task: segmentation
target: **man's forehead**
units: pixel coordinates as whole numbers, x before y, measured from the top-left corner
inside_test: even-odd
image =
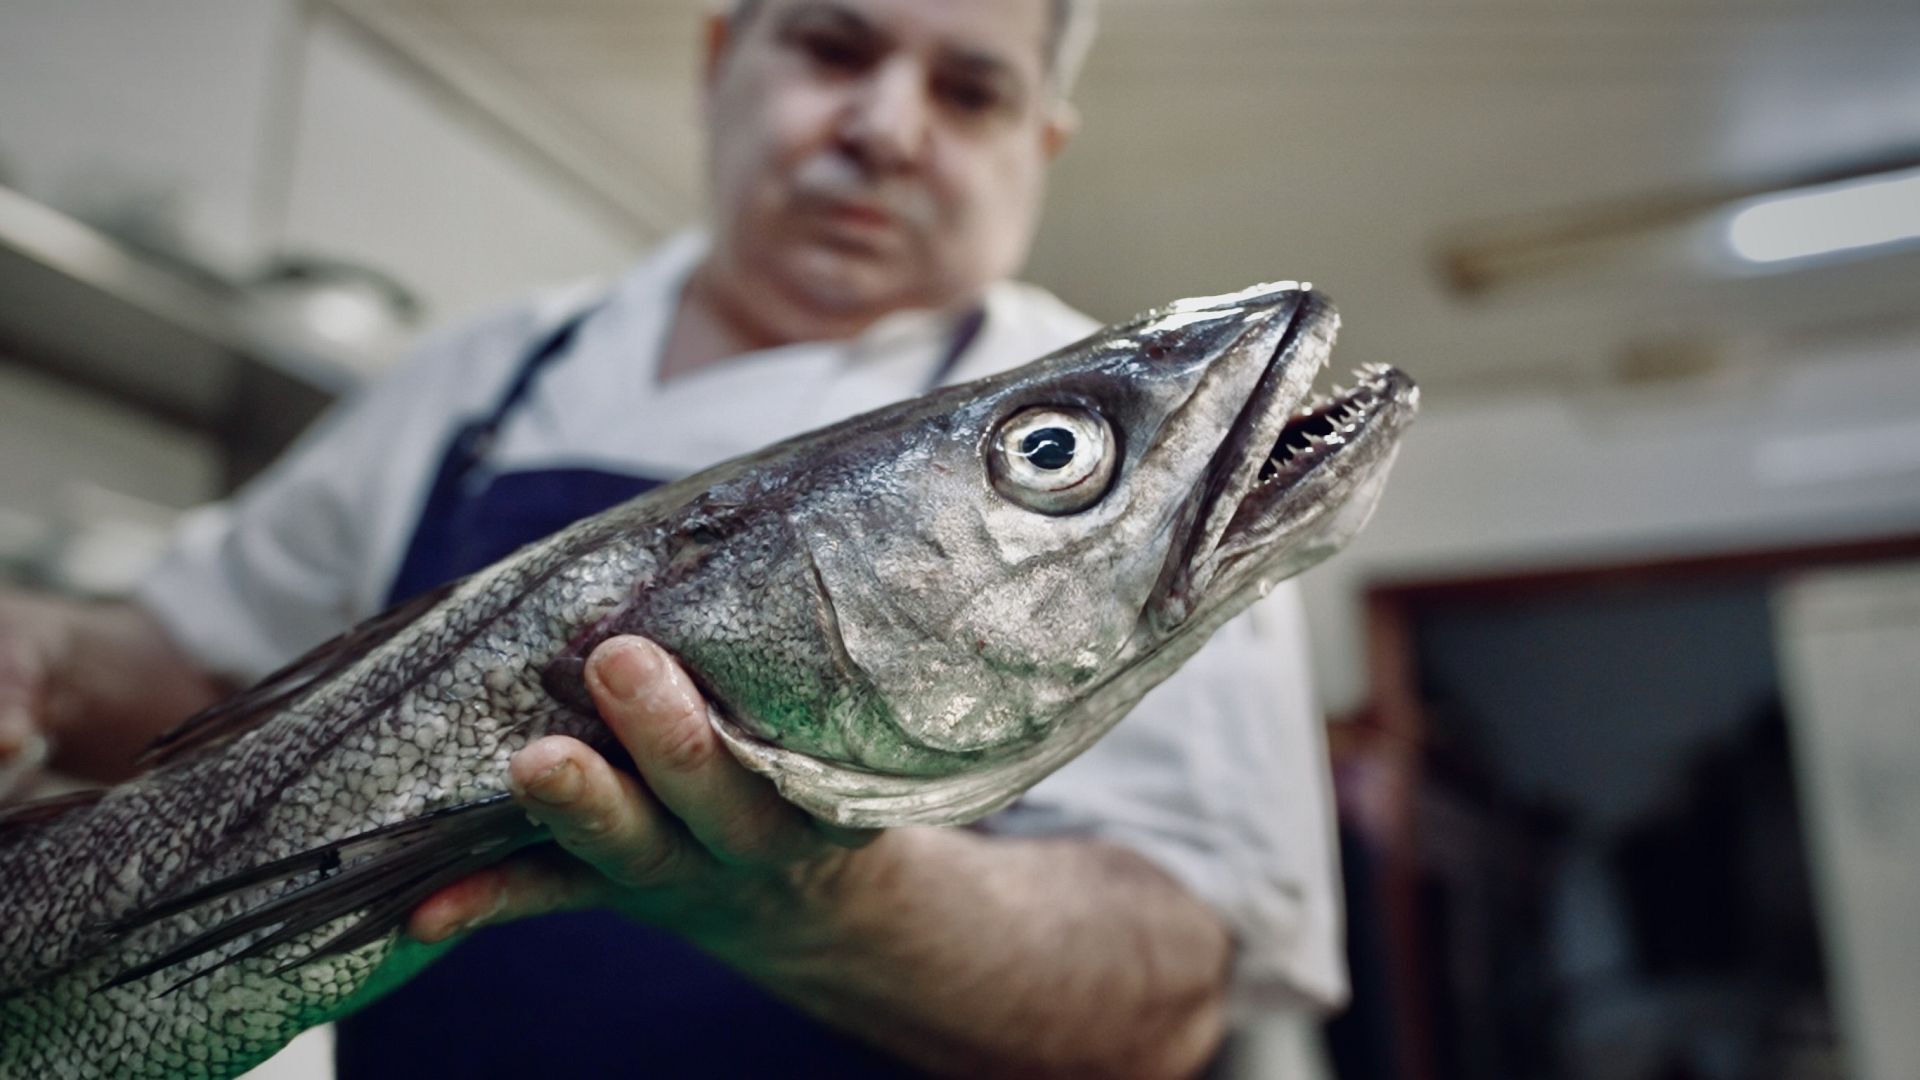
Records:
[[[903,44],[930,45],[973,61],[1044,70],[1050,30],[1052,0],[760,0],[754,6],[777,23],[798,17],[822,17],[860,25]]]

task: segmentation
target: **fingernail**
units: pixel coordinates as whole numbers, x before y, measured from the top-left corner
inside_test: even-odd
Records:
[[[506,907],[506,898],[504,894],[494,897],[486,911],[453,924],[439,940],[444,940],[462,935],[489,925],[503,913]]]
[[[571,760],[563,760],[536,776],[526,786],[526,793],[535,800],[551,805],[565,805],[578,797],[582,784],[581,772]]]
[[[633,642],[619,645],[600,662],[599,673],[607,690],[617,698],[629,701],[637,700],[650,686],[661,678],[665,664],[658,647],[649,643]]]

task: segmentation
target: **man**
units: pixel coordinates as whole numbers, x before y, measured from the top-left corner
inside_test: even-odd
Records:
[[[904,1063],[938,1071],[1187,1075],[1211,1059],[1225,1026],[1230,991],[1330,1002],[1340,995],[1321,752],[1305,687],[1296,604],[1289,593],[1223,634],[1098,747],[978,830],[898,829],[857,837],[816,826],[727,756],[704,721],[704,704],[670,657],[638,638],[608,642],[591,659],[588,685],[638,767],[637,780],[570,739],[541,739],[511,760],[513,791],[566,849],[525,856],[451,887],[416,910],[409,930],[430,943],[491,923],[410,985],[341,1025],[342,1075],[438,1074],[891,1075]],[[610,287],[558,294],[443,336],[385,384],[333,417],[233,504],[196,514],[134,607],[88,610],[14,604],[13,692],[75,765],[109,770],[157,724],[214,696],[209,670],[253,677],[349,623],[661,480],[889,400],[1027,360],[1086,333],[1092,324],[1040,291],[1006,282],[1025,260],[1050,163],[1075,123],[1062,94],[1086,29],[1084,5],[1061,0],[746,0],[710,22],[706,82],[713,231],[674,240]]]

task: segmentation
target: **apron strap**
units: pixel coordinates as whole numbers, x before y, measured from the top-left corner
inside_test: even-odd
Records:
[[[474,522],[469,520],[474,503],[493,479],[483,467],[499,432],[513,411],[526,399],[540,373],[565,354],[583,325],[602,305],[596,302],[564,320],[531,348],[505,391],[486,414],[463,422],[453,431],[429,488],[399,570],[389,588],[388,603],[396,603],[445,582],[449,565],[458,565],[457,573],[467,573]],[[956,320],[943,352],[924,389],[936,389],[948,379],[985,325],[986,311],[978,305]]]
[[[388,604],[401,602],[449,580],[444,568],[462,547],[462,537],[469,527],[465,512],[485,476],[481,469],[503,422],[529,391],[537,374],[565,353],[583,323],[601,306],[598,302],[575,313],[541,338],[527,354],[506,390],[487,414],[460,423],[453,431],[440,458],[400,566],[388,590]]]
[[[603,304],[595,303],[572,315],[553,329],[530,350],[507,388],[487,415],[462,425],[460,438],[452,449],[460,453],[459,471],[462,479],[483,460],[500,428],[509,416],[526,397],[539,374],[565,353],[576,337],[580,328]]]
[[[981,331],[986,321],[986,310],[984,305],[976,305],[964,314],[955,324],[949,336],[945,350],[925,386],[924,391],[936,389],[946,382]]]

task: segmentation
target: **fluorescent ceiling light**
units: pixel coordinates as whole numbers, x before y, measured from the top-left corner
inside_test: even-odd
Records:
[[[1904,257],[1920,247],[1920,146],[1867,161],[1835,167],[1785,183],[1746,182],[1651,194],[1557,211],[1537,212],[1466,226],[1439,240],[1439,268],[1447,284],[1461,296],[1483,296],[1520,286],[1565,281],[1643,278],[1662,272],[1669,277],[1735,277],[1816,267],[1837,255]]]
[[[1780,193],[1753,200],[1732,213],[1725,224],[1725,243],[1736,256],[1750,263],[1765,264],[1818,257],[1848,251],[1920,239],[1920,168]]]

